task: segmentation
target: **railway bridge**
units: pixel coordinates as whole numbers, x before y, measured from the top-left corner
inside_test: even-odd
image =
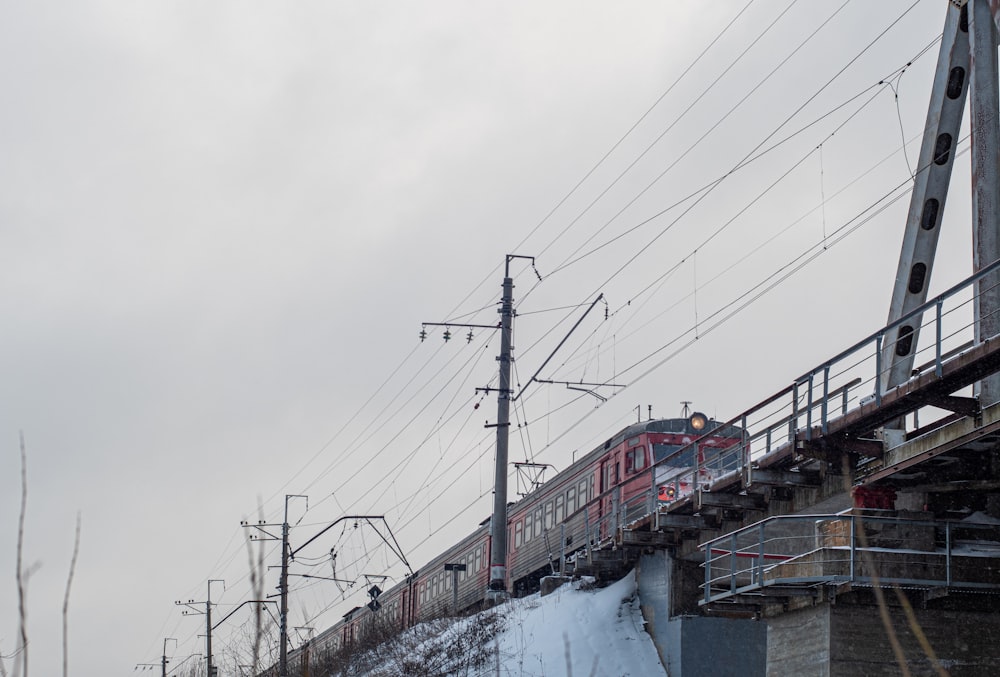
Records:
[[[1000,269],[999,261],[795,379],[785,388],[719,426],[741,426],[744,442],[714,453],[695,454],[697,465],[665,480],[678,498],[667,503],[651,492],[623,502],[607,517],[614,529],[594,524],[595,541],[607,533],[592,563],[638,560],[646,614],[676,674],[870,674],[877,666],[892,668],[902,655],[914,674],[935,674],[934,665],[951,666],[949,674],[998,674],[1000,668],[1000,517],[1000,403],[981,405],[981,397],[968,394],[983,377],[1000,372],[1000,335],[975,343],[970,307],[979,281]],[[924,333],[933,336],[918,353],[926,358],[905,382],[883,391],[878,388],[884,344],[917,314],[925,314]]]
[[[797,378],[786,387],[722,425],[742,428],[743,442],[720,451],[695,450],[696,466],[665,476],[661,462],[651,468],[653,491],[625,501],[610,491],[615,509],[593,528],[595,546],[580,566],[599,567],[604,560],[638,561],[644,610],[671,674],[751,675],[1000,674],[1000,401],[1000,103],[997,58],[1000,3],[993,0],[950,0],[890,309],[887,325]],[[927,292],[960,127],[968,97],[972,132],[973,258],[970,277],[932,299]],[[661,500],[656,486],[668,486],[669,501]]]

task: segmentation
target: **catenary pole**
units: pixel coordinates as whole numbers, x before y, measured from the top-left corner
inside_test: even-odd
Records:
[[[208,582],[208,591],[206,605],[206,644],[207,666],[207,673],[208,677],[215,677],[217,670],[214,665],[213,661],[212,638],[212,632],[213,628],[211,620],[211,582],[222,582],[224,586],[224,580],[220,579],[210,579]]]
[[[501,306],[499,310],[501,317],[501,350],[498,358],[499,370],[494,501],[494,508],[491,523],[491,552],[489,589],[495,601],[506,594],[507,521],[507,472],[509,429],[509,410],[512,393],[510,378],[512,358],[513,304],[513,282],[509,272],[511,259],[522,258],[534,261],[533,257],[513,255],[507,255],[505,265],[505,275],[503,280]]]
[[[279,672],[280,677],[287,677],[288,673],[287,657],[288,649],[287,624],[288,600],[288,575],[289,549],[288,538],[289,534],[288,513],[288,499],[291,497],[286,495],[284,517],[282,525],[282,552],[280,582],[280,639]]]
[[[167,641],[174,641],[176,646],[177,639],[171,638],[164,638],[162,660],[161,664],[162,668],[162,677],[167,677],[167,668],[168,660],[166,654]]]

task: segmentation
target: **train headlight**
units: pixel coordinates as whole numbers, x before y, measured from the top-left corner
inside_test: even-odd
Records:
[[[694,412],[689,418],[689,422],[693,431],[702,431],[707,427],[708,419],[706,415],[699,412]]]

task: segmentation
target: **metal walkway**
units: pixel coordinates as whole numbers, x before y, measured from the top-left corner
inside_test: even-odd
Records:
[[[704,605],[724,601],[736,603],[760,602],[762,597],[786,597],[812,593],[819,586],[833,586],[841,590],[859,586],[898,586],[938,594],[951,590],[1000,592],[1000,569],[983,563],[1000,557],[1000,524],[963,521],[909,519],[879,515],[877,511],[854,511],[850,514],[774,517],[704,543],[705,559]]]

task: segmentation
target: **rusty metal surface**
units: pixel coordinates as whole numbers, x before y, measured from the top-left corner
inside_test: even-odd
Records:
[[[887,422],[914,411],[975,382],[983,376],[1000,370],[1000,340],[995,339],[981,344],[945,363],[942,367],[942,375],[939,379],[933,372],[923,374],[883,395],[880,407],[874,402],[863,405],[841,417],[829,422],[827,435],[822,435],[819,426],[814,427],[810,434],[803,430],[796,434],[797,439],[805,441],[809,435],[815,443],[825,439],[831,441],[863,437]]]

